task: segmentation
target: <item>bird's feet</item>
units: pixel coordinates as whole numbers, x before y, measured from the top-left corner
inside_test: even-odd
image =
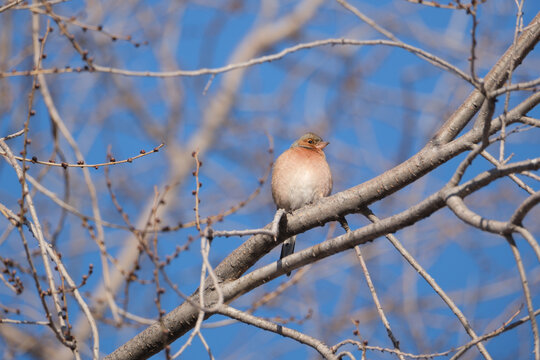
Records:
[[[285,212],[285,210],[283,209],[278,209],[276,212],[276,213],[272,222],[272,225],[271,230],[273,234],[275,242],[277,240],[279,233],[279,224],[282,217]]]

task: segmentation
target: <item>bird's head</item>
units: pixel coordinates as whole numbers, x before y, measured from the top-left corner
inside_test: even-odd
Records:
[[[325,141],[319,136],[313,133],[309,132],[302,136],[291,145],[291,148],[297,147],[301,147],[309,149],[318,150],[322,150],[330,143]]]

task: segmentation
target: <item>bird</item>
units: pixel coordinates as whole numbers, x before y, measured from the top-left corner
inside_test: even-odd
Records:
[[[330,195],[333,186],[332,175],[323,150],[329,143],[314,133],[308,132],[295,141],[290,147],[278,157],[273,167],[271,185],[273,200],[278,209],[283,209],[288,212],[294,211],[323,197]],[[294,252],[296,236],[284,240],[281,251],[280,260]],[[290,271],[287,276],[291,275]]]

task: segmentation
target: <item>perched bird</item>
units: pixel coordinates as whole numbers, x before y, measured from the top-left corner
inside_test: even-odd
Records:
[[[291,212],[330,194],[332,189],[332,175],[323,150],[329,143],[324,141],[316,134],[309,132],[301,137],[292,144],[290,148],[280,155],[273,166],[272,179],[272,194],[274,202],[278,208]],[[296,235],[283,242],[280,260],[294,252]]]

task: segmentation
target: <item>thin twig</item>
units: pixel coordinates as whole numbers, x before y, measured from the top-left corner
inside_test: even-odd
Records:
[[[395,236],[391,234],[387,234],[386,237],[396,249],[405,259],[426,281],[448,306],[458,319],[473,341],[479,338],[475,332],[465,316],[453,301],[431,276],[414,258],[403,246]],[[487,360],[492,359],[490,355],[482,343],[477,343],[476,345],[483,357]],[[365,216],[375,224],[381,220],[368,210],[369,211]]]
[[[478,0],[471,0],[471,8],[467,9],[472,18],[471,37],[470,60],[469,58],[470,64],[470,70],[471,76],[474,82],[478,82],[475,65],[476,63],[476,49],[477,43],[476,38],[476,34],[478,23],[477,16],[477,12]]]
[[[509,174],[508,177],[515,182],[518,186],[526,191],[530,194],[534,194],[534,190],[526,184],[514,174]],[[490,154],[490,153],[485,150],[481,152],[481,154],[484,158],[496,166],[500,166],[501,165],[497,160],[497,159]]]
[[[518,36],[520,31],[520,25],[523,14],[522,7],[523,9],[523,0],[519,1],[516,1],[517,9],[516,19],[516,23],[514,31],[514,39],[513,39],[511,56],[510,65],[508,69],[507,83],[509,87],[512,83],[512,79],[514,67],[516,60],[516,51]],[[502,122],[501,133],[501,138],[499,150],[499,162],[503,163],[504,161],[505,148],[506,118],[508,111],[511,92],[507,91],[506,93],[504,105]]]
[[[510,246],[517,266],[520,277],[526,304],[529,315],[534,341],[534,348],[535,360],[540,360],[540,337],[537,323],[536,318],[534,314],[534,308],[532,302],[531,294],[527,278],[525,269],[519,251],[515,242],[512,235],[505,235],[506,239]]]
[[[186,76],[189,77],[223,73],[238,69],[250,67],[254,65],[274,61],[282,58],[289,54],[302,50],[323,46],[332,45],[372,46],[379,45],[402,48],[420,57],[435,66],[451,72],[474,86],[472,78],[463,71],[431,53],[410,45],[404,43],[386,40],[360,40],[341,38],[328,39],[299,44],[285,49],[275,54],[263,56],[246,61],[215,68],[204,68],[196,70],[178,70],[165,72],[143,71],[135,71],[102,66],[92,62],[92,71],[122,75],[126,76],[145,77],[157,77],[161,78]],[[77,69],[70,68],[66,69],[53,68],[49,69],[7,72],[0,72],[0,77],[24,76],[70,73],[77,72]]]
[[[86,164],[81,160],[75,164],[68,163],[66,162],[58,163],[51,161],[39,161],[36,156],[29,159],[24,157],[14,156],[14,158],[20,161],[49,166],[66,168],[70,167],[79,168],[93,168],[97,169],[104,166],[110,166],[125,163],[130,163],[137,159],[151,154],[159,151],[164,145],[163,143],[149,151],[141,150],[140,154],[123,160],[116,160],[103,163]],[[0,152],[0,155],[4,155],[4,153]]]
[[[25,130],[23,129],[9,135],[7,135],[4,137],[0,138],[0,140],[7,140],[23,135]]]
[[[15,0],[11,2],[4,5],[0,7],[0,13],[4,12],[4,11],[8,10],[13,7],[24,1],[25,0]]]
[[[273,332],[280,335],[288,337],[313,348],[319,352],[325,359],[337,359],[337,358],[329,347],[321,341],[303,333],[281,325],[276,324],[261,318],[233,308],[224,304],[219,307],[218,312],[223,315],[233,318],[237,320],[256,327]]]
[[[377,312],[382,321],[385,328],[388,336],[392,342],[395,349],[400,350],[399,342],[394,336],[387,318],[380,302],[366,264],[359,246],[355,246],[355,251],[358,258],[368,285],[369,290],[371,294],[376,307]],[[400,354],[397,356],[402,360],[405,358]]]
[[[448,9],[461,10],[465,10],[469,9],[471,5],[469,4],[463,4],[458,0],[456,4],[452,4],[451,2],[448,4],[443,4],[437,1],[425,0],[404,0],[411,3],[438,8]]]

